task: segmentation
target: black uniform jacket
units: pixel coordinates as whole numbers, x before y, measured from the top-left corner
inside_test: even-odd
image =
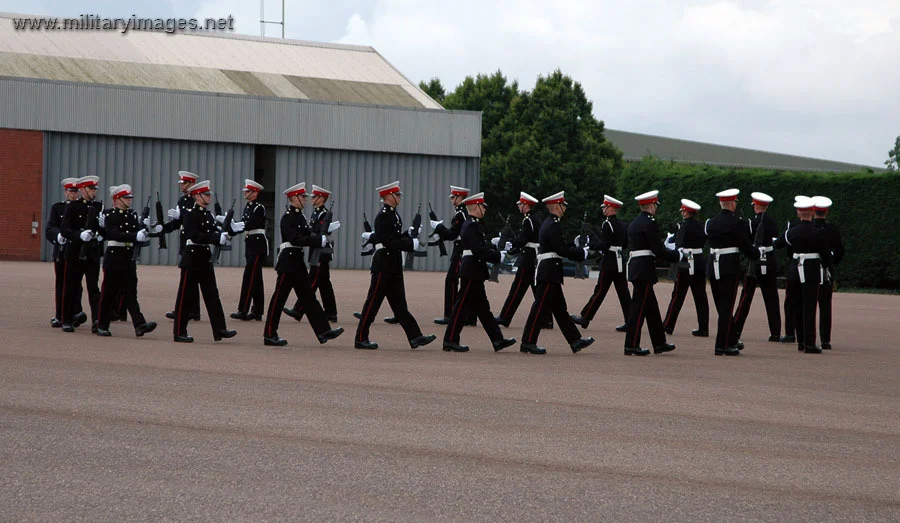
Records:
[[[264,205],[255,200],[246,204],[241,219],[246,224],[242,233],[246,234],[245,242],[245,258],[251,258],[257,256],[268,256],[268,244],[265,234],[247,234],[250,230],[256,230],[260,229],[265,230],[266,226],[266,209]]]
[[[654,283],[658,281],[655,260],[659,259],[676,263],[680,258],[680,253],[676,251],[671,251],[665,248],[659,234],[659,228],[654,215],[642,211],[630,224],[628,230],[628,242],[631,252],[646,250],[651,250],[654,256],[646,256],[630,257],[628,264],[628,280],[633,282],[638,281],[648,281]]]
[[[741,275],[741,262],[740,253],[752,260],[758,260],[760,256],[759,250],[753,246],[748,233],[748,225],[731,211],[723,208],[719,214],[706,221],[705,230],[711,249],[720,249],[732,247],[737,247],[740,252],[730,254],[720,254],[718,258],[719,262],[719,276]],[[715,257],[711,250],[707,266],[707,275],[714,275],[713,265]]]
[[[466,206],[461,205],[456,208],[456,212],[451,220],[449,228],[441,224],[433,231],[438,234],[441,240],[453,240],[453,250],[451,254],[451,263],[459,260],[463,249],[461,245],[460,235],[463,225],[468,217]],[[376,236],[377,234],[377,226],[376,228]]]
[[[105,219],[104,227],[106,240],[126,243],[131,245],[126,247],[118,246],[111,246],[107,243],[103,261],[103,268],[109,270],[135,270],[135,263],[132,259],[137,232],[144,228],[137,213],[131,209],[127,210],[112,208],[104,211]]]
[[[61,231],[63,235],[68,241],[66,245],[66,259],[71,260],[77,260],[80,254],[81,248],[83,243],[80,237],[81,232],[85,230],[89,206],[93,206],[97,208],[98,214],[103,211],[102,203],[97,201],[88,201],[82,198],[74,201],[67,205],[61,225]],[[90,260],[99,261],[102,254],[102,247],[99,242],[93,242],[94,244],[87,254]],[[102,231],[99,227],[93,230],[99,232],[102,236]]]
[[[551,215],[545,219],[540,228],[539,235],[539,254],[554,253],[562,257],[552,257],[539,261],[536,278],[538,282],[557,283],[563,283],[563,257],[576,261],[584,261],[585,253],[583,249],[574,245],[574,243],[566,243],[563,239],[559,218],[554,215]]]
[[[180,219],[182,223],[182,230],[185,242],[190,241],[195,245],[185,245],[179,267],[183,269],[202,269],[211,267],[212,259],[212,249],[219,245],[220,237],[220,232],[214,217],[210,211],[196,204],[186,211],[182,210]]]
[[[374,254],[370,272],[381,272],[395,274],[402,273],[403,267],[401,251],[413,251],[413,239],[409,237],[408,232],[403,230],[402,220],[393,207],[384,205],[374,220],[374,232],[378,242],[377,246],[381,246]]]
[[[61,260],[64,253],[65,245],[61,246],[58,243],[57,238],[61,231],[62,220],[69,200],[54,203],[51,207],[45,230],[45,237],[54,247],[52,257],[53,261]]]
[[[695,217],[690,217],[679,224],[674,239],[676,248],[698,249],[702,249],[707,240],[703,225],[698,222]],[[696,276],[705,274],[704,254],[693,254],[694,266],[694,275]],[[689,270],[689,262],[683,261],[679,263],[679,270]]]
[[[831,263],[825,267],[831,269],[842,260],[845,252],[840,233],[838,228],[835,224],[828,222],[823,218],[814,219],[814,225],[820,228],[824,231],[831,255]]]
[[[483,281],[488,280],[489,274],[487,263],[500,263],[501,254],[489,241],[485,241],[485,226],[481,220],[470,216],[464,224],[461,231],[461,242],[463,251],[471,251],[472,255],[463,255],[459,276],[470,280]]]
[[[515,262],[515,266],[528,268],[537,266],[537,248],[529,247],[525,245],[529,243],[537,244],[539,241],[539,224],[536,224],[536,219],[529,213],[524,216],[521,229],[518,235],[511,241],[513,248],[522,251]]]
[[[602,254],[600,265],[600,270],[610,270],[616,272],[618,268],[616,253],[608,250],[611,247],[620,247],[623,249],[628,246],[628,231],[625,223],[614,215],[606,218],[601,225],[597,243],[592,241],[592,249],[600,251]]]
[[[795,225],[792,225],[785,233],[774,242],[776,248],[790,247],[793,253],[798,254],[802,253],[809,254],[818,253],[821,259],[809,259],[804,261],[805,277],[805,282],[820,282],[819,268],[823,266],[828,268],[832,262],[831,250],[826,233],[823,229],[815,226],[812,221],[801,221]],[[800,281],[798,260],[792,258],[786,276],[789,281]]]
[[[283,215],[280,222],[281,238],[283,243],[290,243],[293,247],[283,248],[278,257],[275,268],[277,273],[295,273],[305,269],[304,254],[304,246],[321,247],[321,235],[314,233],[301,209],[291,206]]]
[[[767,247],[772,246],[773,239],[779,235],[777,225],[774,219],[767,213],[761,213],[756,215],[748,221],[749,226],[748,229],[750,242],[759,247]],[[767,268],[767,275],[775,275],[778,267],[777,258],[773,252],[767,252],[765,264]],[[762,263],[754,264],[754,276],[762,276],[760,267]],[[759,244],[755,241],[758,233],[761,235]],[[760,220],[762,220],[762,232],[758,231]]]
[[[330,235],[324,227],[324,221],[328,212],[326,207],[322,206],[314,209],[310,217],[310,226],[314,234],[330,236]],[[321,263],[325,263],[330,262],[333,258],[331,254],[327,253],[321,253],[319,261]],[[310,249],[309,256],[309,260],[312,261],[313,249]]]
[[[186,241],[186,237],[182,226],[185,218],[184,213],[194,207],[195,201],[193,197],[188,195],[183,195],[178,200],[176,204],[181,213],[180,217],[163,224],[163,233],[167,233],[177,229],[181,229],[179,233],[179,254],[183,254]]]

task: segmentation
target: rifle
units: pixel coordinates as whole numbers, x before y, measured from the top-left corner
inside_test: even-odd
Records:
[[[374,234],[369,237],[369,239],[363,243],[361,247],[363,250],[361,254],[363,256],[370,256],[374,254],[375,250],[374,245],[375,245]],[[368,220],[365,213],[363,213],[364,222],[363,223],[364,231],[369,233],[373,232],[372,226]],[[372,249],[366,250],[367,245],[372,245]]]
[[[135,242],[133,250],[132,260],[136,262],[140,260],[141,253],[142,247],[150,244],[150,240],[143,242]],[[147,228],[144,225],[144,220],[149,219],[150,209],[150,205],[151,197],[148,196],[147,202],[142,211],[139,219],[139,223],[143,228]]]
[[[236,235],[231,228],[231,221],[233,220],[234,212],[234,206],[236,202],[236,198],[234,198],[231,207],[225,215],[224,223],[222,224],[224,232],[228,233],[230,237]],[[226,245],[221,245],[217,243],[214,247],[213,258],[213,263],[217,264],[222,251],[232,251],[232,246],[226,242]],[[218,213],[221,209],[216,196],[215,208]]]
[[[443,239],[442,241],[439,236],[438,239],[434,241],[428,242],[427,246],[438,246],[440,254],[440,256],[447,256],[448,254]],[[429,219],[433,221],[439,221],[435,212],[434,211],[430,202],[428,202],[429,215]]]
[[[330,242],[327,247],[313,247],[310,257],[310,266],[314,267],[320,265],[321,257],[324,255],[333,253],[333,248]],[[332,200],[331,204],[320,222],[318,233],[321,235],[327,235],[329,226],[333,220],[333,212],[334,200]]]
[[[409,234],[410,238],[415,239],[417,238],[422,219],[421,212],[421,203],[420,203]],[[421,250],[415,250],[406,254],[407,256],[404,268],[407,270],[411,270],[413,265],[413,259],[416,257],[423,257],[427,256],[427,251]]]
[[[157,201],[155,207],[156,218],[157,224],[162,225],[165,220],[165,216],[163,212],[163,208],[159,194],[157,191]],[[165,231],[162,231],[156,235],[159,237],[159,249],[167,249],[167,240]]]
[[[587,239],[593,232],[587,222],[587,210],[584,213],[578,240],[575,244],[581,248],[588,246],[588,241]],[[585,260],[575,262],[575,273],[574,277],[577,279],[585,279],[584,270]]]
[[[763,222],[765,214],[765,208],[762,213],[760,213],[758,224],[754,236],[754,247],[764,247],[763,243],[765,239],[764,223]],[[750,275],[754,275],[756,265],[760,267],[760,273],[765,275],[767,268],[766,264],[767,260],[766,254],[763,250],[759,260],[751,260],[749,269]]]
[[[92,234],[91,240],[82,243],[79,255],[79,259],[83,261],[88,259],[88,253],[97,246],[97,229],[99,225],[98,216],[98,207],[91,202],[87,214],[85,225],[85,230],[91,230]]]
[[[500,233],[497,248],[501,250],[505,247],[506,243],[513,237],[514,233],[509,223],[510,219],[509,213],[505,218],[505,223]],[[488,281],[499,283],[499,272],[501,267],[501,263],[495,263],[491,265]]]

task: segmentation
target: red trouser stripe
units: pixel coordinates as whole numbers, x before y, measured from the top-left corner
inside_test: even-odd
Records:
[[[245,301],[242,312],[247,313],[249,310],[249,303],[252,296],[253,283],[254,283],[256,268],[260,257],[256,256],[254,260],[253,268],[251,274],[250,281],[248,287]]]
[[[371,298],[368,302],[361,321],[365,324],[367,322],[371,312],[373,303],[374,303],[378,290],[382,273],[379,273],[374,287],[371,294]],[[357,341],[363,341],[362,337]]]
[[[453,322],[451,326],[451,332],[455,333],[459,331],[457,331],[457,326],[461,312],[462,312],[465,301],[469,288],[471,284],[471,281],[467,281],[466,285],[466,289],[463,291],[462,296],[458,303],[456,307],[456,313],[453,319]]]
[[[178,303],[178,309],[176,312],[176,321],[179,326],[183,325],[182,324],[183,296],[185,291],[186,286],[186,282],[187,270],[183,270],[181,286],[181,292],[177,301]]]
[[[275,308],[278,302],[278,297],[281,291],[283,281],[286,273],[282,273],[279,278],[276,284],[276,288],[273,296],[270,303],[270,308],[267,319],[266,328],[266,334],[268,337],[272,337],[271,326],[273,320],[274,320],[276,312],[275,313]]]
[[[533,339],[534,330],[538,323],[537,323],[541,316],[540,316],[544,300],[549,289],[549,285],[545,287],[545,291],[540,300],[538,306],[536,315],[533,321],[532,329],[530,330],[528,339]]]
[[[516,278],[517,282],[513,292],[512,296],[517,296],[522,282],[525,279],[517,272]],[[506,308],[501,312],[501,317],[505,319],[511,320],[511,318],[507,318],[506,315],[514,300],[509,299]]]
[[[643,310],[646,302],[647,296],[651,285],[647,285],[644,296],[643,295],[641,306],[635,325],[635,331],[633,336],[636,341],[641,327],[643,316]]]
[[[669,321],[674,309],[678,294],[679,282],[680,284],[682,279],[680,274],[676,276],[675,285],[673,292],[673,295],[668,308],[666,317],[663,323],[665,327],[669,322]]]
[[[98,313],[101,317],[103,313],[103,305],[104,295],[106,294],[107,280],[107,273],[105,269],[103,269],[103,282],[101,286],[101,292],[98,307]],[[115,312],[117,311],[112,311]]]

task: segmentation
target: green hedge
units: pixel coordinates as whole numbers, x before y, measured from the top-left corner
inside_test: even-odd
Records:
[[[900,288],[900,239],[895,235],[900,234],[900,214],[894,206],[900,198],[900,173],[824,173],[779,171],[754,168],[745,169],[688,164],[646,158],[640,162],[627,164],[617,181],[616,196],[626,203],[622,213],[622,219],[630,220],[639,212],[633,196],[658,188],[662,204],[657,217],[664,232],[668,225],[680,221],[680,199],[688,198],[703,206],[698,216],[703,220],[716,214],[720,208],[714,193],[732,187],[740,189],[738,209],[742,217],[753,216],[749,193],[760,190],[775,199],[768,211],[776,220],[780,233],[784,232],[786,222],[796,216],[793,206],[794,196],[800,194],[809,196],[822,195],[831,198],[834,203],[827,219],[839,226],[847,253],[837,270],[839,286],[893,289]],[[779,261],[783,268],[788,261],[782,250]]]

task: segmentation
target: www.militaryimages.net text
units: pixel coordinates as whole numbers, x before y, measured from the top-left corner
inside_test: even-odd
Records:
[[[143,18],[133,15],[128,18],[109,18],[93,14],[83,14],[76,18],[50,17],[24,17],[12,18],[13,28],[18,31],[45,30],[117,30],[124,34],[133,29],[163,31],[167,33],[173,33],[177,31],[192,30],[234,31],[234,19],[232,15],[220,18],[207,18],[202,21],[195,18]]]

